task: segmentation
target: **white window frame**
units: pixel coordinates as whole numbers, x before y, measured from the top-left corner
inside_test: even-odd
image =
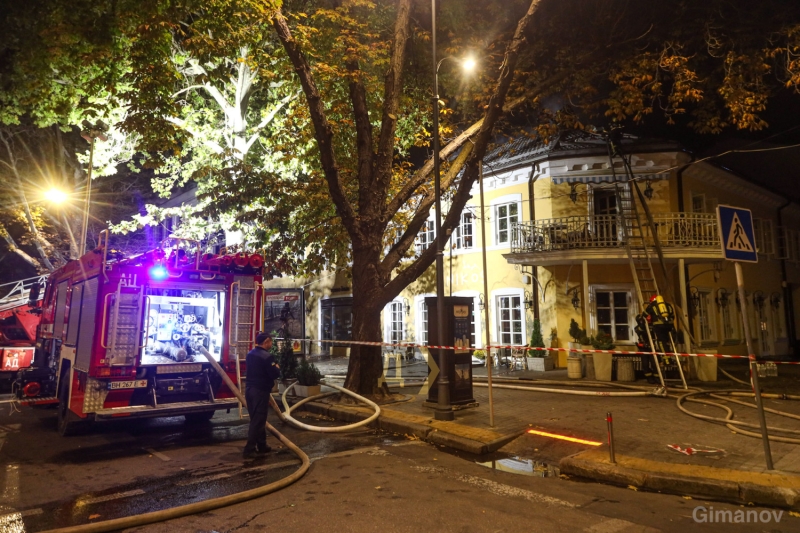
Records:
[[[407,314],[404,305],[403,299],[395,299],[387,304],[384,309],[384,336],[385,342],[395,343],[404,341],[407,337],[407,329],[406,324]],[[399,333],[399,338],[395,335]],[[400,329],[397,329],[398,324]]]
[[[465,209],[460,218],[459,225],[456,226],[452,241],[452,248],[458,250],[469,250],[475,248],[475,221],[477,217],[469,209]]]
[[[433,297],[435,294],[431,293],[415,296],[414,300],[415,310],[415,343],[427,345],[429,341],[428,331],[429,333],[428,325],[430,317],[425,301],[425,297]]]
[[[753,221],[755,237],[756,243],[755,243],[758,254],[767,256],[771,256],[775,255],[775,244],[773,222],[769,219],[754,218]]]
[[[509,194],[496,198],[490,202],[489,208],[490,218],[492,227],[491,234],[493,248],[496,249],[510,248],[511,242],[513,238],[512,223],[508,227],[508,241],[499,242],[499,219],[498,212],[501,207],[512,203],[517,205],[517,218],[516,222],[523,222],[522,194]]]
[[[634,296],[635,289],[633,284],[599,284],[590,286],[590,327],[595,336],[599,333],[599,328],[597,306],[597,292],[626,292],[628,305],[628,340],[616,340],[615,321],[612,323],[612,336],[616,345],[635,345],[637,337],[634,330],[635,324],[635,317],[638,313],[638,305]],[[612,306],[612,319],[614,319],[613,312]]]
[[[502,335],[500,306],[501,298],[519,298],[521,322],[521,345],[527,345],[527,326],[528,328],[526,310],[524,306],[524,289],[506,289],[492,292],[492,311],[494,315],[494,322],[492,330],[495,336],[494,341],[500,344],[517,344],[513,342],[507,343],[503,340]],[[514,333],[512,331],[512,342]]]
[[[415,240],[415,248],[418,255],[431,246],[435,238],[435,224],[433,219],[427,219],[423,225]]]

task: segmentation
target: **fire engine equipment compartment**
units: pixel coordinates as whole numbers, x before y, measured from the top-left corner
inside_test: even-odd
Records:
[[[154,288],[148,289],[147,302],[148,316],[141,365],[157,365],[198,362],[202,362],[206,359],[199,351],[200,346],[204,347],[216,361],[220,361],[223,341],[222,334],[225,324],[225,293],[220,286],[219,290],[164,289]]]

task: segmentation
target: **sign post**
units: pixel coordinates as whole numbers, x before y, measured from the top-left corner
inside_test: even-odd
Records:
[[[729,206],[719,205],[717,209],[719,231],[724,258],[733,261],[737,280],[737,286],[750,367],[751,384],[753,388],[758,410],[766,462],[768,470],[773,470],[773,464],[758,376],[757,368],[748,320],[746,312],[747,307],[741,262],[757,263],[758,259],[755,242],[751,210]]]

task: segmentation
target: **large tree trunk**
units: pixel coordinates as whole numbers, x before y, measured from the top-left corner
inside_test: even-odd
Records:
[[[382,341],[381,312],[386,303],[384,287],[386,283],[379,274],[377,268],[382,240],[382,234],[375,232],[370,234],[368,242],[363,242],[354,250],[352,271],[353,315],[352,333],[355,340],[378,343]],[[352,345],[345,387],[361,395],[382,396],[386,390],[378,385],[383,371],[382,346]]]

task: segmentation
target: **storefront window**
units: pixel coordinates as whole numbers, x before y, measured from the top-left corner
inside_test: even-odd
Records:
[[[334,298],[322,300],[321,306],[322,318],[321,316],[322,336],[323,340],[352,340],[352,298],[347,298]]]

